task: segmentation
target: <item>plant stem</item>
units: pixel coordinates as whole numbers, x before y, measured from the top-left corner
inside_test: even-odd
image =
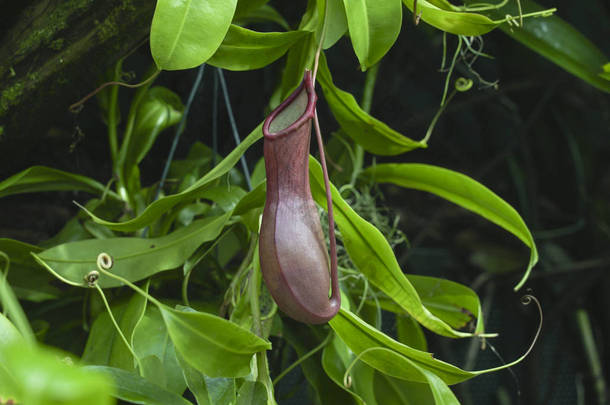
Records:
[[[131,345],[126,338],[118,324],[113,314],[108,302],[102,289],[96,283],[95,287],[98,291],[100,295],[108,313],[111,320],[122,340],[137,363],[141,375],[143,371],[142,366],[139,359]]]
[[[274,386],[284,377],[291,371],[296,367],[322,349],[330,342],[330,338],[335,334],[331,331],[324,340],[317,346],[301,357],[280,373],[273,381]]]
[[[597,349],[589,316],[587,312],[583,309],[576,310],[576,318],[579,330],[585,351],[585,353],[594,381],[594,387],[597,397],[597,402],[601,405],[606,404],[607,394],[607,388],[605,384],[600,357]]]
[[[168,174],[169,168],[172,162],[179,139],[184,129],[190,108],[197,92],[201,84],[205,68],[205,64],[202,64],[198,70],[196,78],[192,87],[184,110],[180,121],[176,130],[169,154],[160,179],[155,195],[154,200],[157,199],[163,187]]]
[[[361,107],[363,111],[369,114],[371,110],[374,90],[380,63],[377,63],[368,70],[366,75],[361,103]],[[355,143],[354,154],[355,156],[353,164],[353,169],[350,184],[354,185],[357,178],[363,169],[364,161],[364,150],[361,145]]]
[[[227,87],[222,70],[223,69],[217,68],[217,73],[223,94],[228,115],[234,139],[237,147],[241,142],[237,128],[237,127],[232,108],[230,101]],[[240,160],[248,189],[252,190],[250,175],[247,163],[244,154],[241,155]]]
[[[116,162],[118,151],[117,131],[118,119],[118,86],[113,86],[109,91],[108,121],[108,134],[111,157],[114,165]],[[113,79],[117,81],[120,75],[122,64],[122,59],[116,64]]]

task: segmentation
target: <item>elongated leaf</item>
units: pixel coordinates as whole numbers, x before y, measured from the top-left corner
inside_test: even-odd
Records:
[[[484,34],[492,30],[501,24],[494,21],[488,17],[477,13],[456,11],[451,7],[439,7],[432,1],[418,0],[416,13],[421,16],[421,20],[443,31],[458,35],[475,36]],[[414,0],[403,0],[403,2],[408,9],[413,11]],[[502,15],[499,19],[505,18]]]
[[[392,129],[384,123],[374,118],[362,110],[352,95],[337,88],[334,84],[323,53],[320,57],[318,76],[324,95],[335,118],[347,135],[369,152],[380,155],[397,155],[421,147],[427,147],[423,143],[415,141],[404,136]]]
[[[347,18],[344,5],[342,0],[327,0],[328,4],[328,14],[325,16],[326,20],[325,24],[327,26],[323,44],[323,49],[328,49],[331,47],[347,32],[348,28]]]
[[[483,333],[483,323],[480,300],[476,293],[466,286],[444,279],[432,277],[412,275],[406,276],[420,296],[425,307],[429,309],[432,313],[456,329],[463,329],[472,321],[474,333]]]
[[[79,366],[65,363],[62,359],[66,358],[67,354],[62,352],[34,345],[28,345],[21,341],[13,341],[7,344],[0,344],[0,398],[13,398],[17,404],[47,404],[80,405],[84,404],[99,405],[112,405],[114,401],[111,396],[113,390],[107,378],[99,373],[86,370]]]
[[[543,18],[528,18],[523,20],[523,27],[514,27],[507,23],[500,25],[501,30],[514,39],[558,65],[567,71],[603,91],[610,92],[610,79],[603,77],[603,66],[610,61],[607,56],[581,33],[568,23],[556,15]],[[507,5],[499,9],[486,11],[491,18],[501,19],[507,14],[518,16],[519,14],[516,2],[510,0]],[[526,0],[521,0],[521,4],[523,13],[528,13],[544,10],[541,6],[534,1]],[[478,2],[473,0],[465,0],[466,5]]]
[[[415,382],[428,383],[427,377],[421,375],[417,367],[423,368],[437,375],[447,384],[454,384],[472,378],[481,372],[471,372],[462,370],[448,363],[435,359],[431,353],[417,350],[398,342],[369,325],[347,310],[343,309],[329,323],[332,328],[351,350],[357,355],[361,354],[361,360],[373,367],[387,374],[398,378]],[[376,350],[371,350],[366,353],[361,353],[370,348],[383,348],[388,352],[380,352]],[[401,358],[408,359],[409,363],[397,359]]]
[[[43,166],[33,166],[0,182],[0,197],[16,194],[46,191],[75,190],[84,191],[97,195],[103,194],[105,190],[104,185],[88,177],[67,172]],[[108,195],[113,198],[120,199],[115,193],[109,191]]]
[[[245,381],[240,388],[237,396],[237,400],[236,405],[262,405],[267,403],[267,398],[265,386],[259,382],[249,381]]]
[[[271,348],[270,343],[229,321],[211,314],[192,311],[184,312],[171,309],[167,307],[160,307],[161,312],[170,336],[177,350],[187,363],[197,370],[209,377],[242,377],[250,373],[250,362],[254,354]]]
[[[354,50],[359,60],[363,71],[377,63],[387,52],[395,42],[400,31],[402,20],[402,6],[400,0],[343,0],[345,8],[350,36]]]
[[[144,315],[147,301],[142,295],[135,293],[129,301],[118,323],[120,328],[129,343],[133,344],[133,338],[135,329]],[[114,330],[115,334],[113,342],[110,352],[110,358],[108,364],[99,364],[102,365],[107,365],[124,369],[128,371],[135,371],[136,362],[129,349],[118,335],[117,331]],[[105,345],[110,342],[104,342]]]
[[[235,379],[222,377],[216,378],[207,377],[187,363],[181,355],[177,352],[177,357],[182,368],[189,389],[195,397],[198,405],[231,404],[235,403],[236,399],[236,392]]]
[[[57,298],[62,292],[50,283],[55,278],[50,274],[41,268],[30,253],[37,253],[44,250],[37,246],[11,239],[5,238],[0,238],[0,251],[8,255],[10,262],[10,271],[8,277],[8,281],[12,288],[18,298],[38,302],[50,299]]]
[[[221,45],[213,56],[209,59],[207,63],[224,69],[238,71],[258,69],[268,65],[284,55],[293,44],[308,33],[304,31],[272,32],[259,32],[240,27],[236,25],[231,25],[228,32]]]
[[[416,290],[402,272],[391,248],[387,241],[378,229],[360,217],[343,199],[335,187],[331,184],[335,221],[341,232],[344,246],[356,267],[367,277],[370,282],[386,294],[425,327],[441,335],[452,337],[466,337],[472,334],[457,331],[437,317],[424,306]],[[326,208],[324,185],[320,164],[310,156],[310,180],[313,197],[319,205]]]
[[[130,281],[137,281],[162,271],[178,267],[203,243],[214,239],[219,235],[230,216],[231,212],[215,217],[210,217],[196,221],[188,226],[163,237],[146,239],[122,237],[99,240],[87,240],[68,243],[54,247],[37,254],[33,254],[37,261],[64,282],[77,286],[86,287],[85,276],[91,271],[96,269],[97,256],[103,252],[109,254],[113,259],[112,273],[120,276]],[[102,288],[121,286],[120,282],[101,273],[98,283]]]
[[[523,277],[514,289],[517,290],[524,284],[531,270],[538,260],[538,255],[535,243],[530,231],[518,213],[507,203],[486,187],[467,176],[450,170],[434,166],[422,164],[383,164],[367,168],[362,175],[381,183],[392,183],[404,187],[427,191],[457,204],[464,208],[476,213],[507,230],[518,238],[531,249],[529,265]]]
[[[417,383],[402,380],[388,376],[378,371],[375,371],[374,379],[375,395],[380,404],[389,405],[434,405],[434,399],[430,390],[427,384]]]
[[[117,368],[102,366],[87,366],[86,369],[106,375],[113,380],[116,390],[116,397],[134,404],[153,405],[165,405],[169,404],[182,405],[192,405],[190,402],[181,396],[167,391],[143,378],[133,373]]]
[[[18,341],[22,341],[23,339],[22,335],[18,331],[14,325],[0,312],[0,345],[7,345],[11,342]]]
[[[234,22],[240,25],[248,25],[252,23],[258,23],[262,22],[265,23],[269,22],[273,22],[277,24],[281,27],[286,30],[290,30],[291,28],[287,21],[285,19],[276,9],[269,5],[266,4],[253,11],[243,18],[238,19],[234,19]]]
[[[359,405],[367,404],[356,390],[356,386],[347,387],[344,385],[343,378],[344,374],[352,360],[352,356],[350,356],[348,348],[342,340],[335,336],[328,345],[324,348],[322,356],[322,366],[325,372],[333,382],[347,392],[351,394],[353,401]]]
[[[150,381],[171,392],[182,394],[186,387],[186,383],[182,368],[179,363],[173,343],[170,338],[163,319],[160,312],[156,306],[149,306],[144,316],[138,324],[133,333],[132,341],[134,350],[138,356],[142,361],[142,375]]]
[[[180,203],[189,202],[195,199],[198,195],[211,186],[212,182],[228,172],[237,162],[243,153],[253,144],[262,137],[262,124],[260,124],[228,155],[216,166],[191,186],[182,192],[161,198],[151,204],[137,217],[126,222],[118,223],[107,221],[97,217],[89,211],[84,210],[90,215],[94,221],[103,225],[113,230],[128,232],[137,230],[150,224],[173,207]]]
[[[118,166],[122,168],[124,179],[130,179],[135,166],[139,164],[153,145],[158,135],[165,129],[176,124],[180,121],[184,107],[178,95],[164,87],[157,86],[147,90],[145,94],[137,106],[134,125],[130,138],[120,147],[126,151],[121,151],[121,157]]]
[[[198,66],[211,57],[220,45],[229,28],[236,6],[237,0],[157,0],[157,4],[153,18],[151,29],[150,40],[151,51],[156,64],[159,69],[168,70],[186,69]]]

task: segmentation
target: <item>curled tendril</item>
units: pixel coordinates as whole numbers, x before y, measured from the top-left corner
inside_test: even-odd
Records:
[[[84,278],[85,281],[90,288],[91,288],[95,287],[97,282],[99,278],[99,272],[95,270],[89,272]]]
[[[351,375],[345,373],[343,381],[344,387],[349,389],[351,387],[352,383],[352,379]]]
[[[113,266],[113,260],[111,256],[107,253],[103,252],[98,255],[97,260],[97,267],[103,270],[110,270]]]
[[[459,77],[455,82],[455,89],[460,92],[465,92],[471,89],[473,85],[473,80],[462,77]]]

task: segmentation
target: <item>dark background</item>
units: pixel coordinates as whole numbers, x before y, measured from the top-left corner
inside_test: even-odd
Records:
[[[439,165],[468,175],[489,187],[517,209],[535,236],[541,259],[526,286],[542,303],[545,321],[540,339],[528,359],[511,370],[485,375],[454,387],[464,404],[597,404],[596,380],[586,354],[583,336],[592,332],[603,374],[597,377],[607,380],[610,334],[610,243],[610,97],[550,63],[497,30],[485,36],[485,51],[496,59],[479,61],[474,67],[487,81],[499,80],[499,89],[474,87],[470,92],[457,94],[441,118],[429,143],[429,148],[378,161],[420,162]],[[525,269],[529,253],[520,242],[493,224],[426,193],[384,186],[378,203],[400,217],[400,225],[410,242],[397,247],[397,257],[406,272],[443,277],[474,287],[483,301],[487,330],[501,335],[490,342],[506,362],[516,358],[528,348],[540,320],[534,305],[524,307],[512,289]],[[33,115],[25,115],[23,106],[0,119],[6,130],[0,139],[0,176],[1,180],[32,165],[45,165],[87,175],[105,183],[109,180],[110,166],[105,127],[94,99],[77,116],[68,112],[66,107],[98,85],[100,73],[132,48],[97,59],[85,58],[74,63],[75,75],[56,93],[34,92]],[[421,140],[439,105],[445,76],[439,70],[442,52],[442,33],[422,23],[415,28],[406,9],[400,38],[381,63],[371,114],[407,136]],[[36,243],[53,235],[78,209],[70,202],[82,195],[67,192],[11,196],[0,200],[0,236]],[[264,108],[281,73],[281,60],[266,69],[248,72],[224,72],[242,138],[264,118]],[[558,15],[571,23],[610,56],[610,11],[606,2],[557,0],[540,2],[558,8]],[[211,145],[212,69],[208,68],[177,152],[183,157],[196,139]],[[365,75],[361,73],[347,37],[327,53],[336,85],[360,98]],[[428,333],[430,349],[439,358],[474,369],[488,368],[502,363],[489,349],[473,356],[468,350],[470,342],[446,340]],[[170,131],[161,136],[141,167],[144,186],[159,180],[171,141]],[[10,28],[32,2],[0,2],[2,44],[12,40]],[[156,83],[173,89],[185,101],[197,71],[163,72]],[[141,45],[126,60],[123,69],[141,75],[152,62],[147,44]],[[220,153],[225,154],[234,147],[222,103],[220,109]],[[304,10],[304,3],[272,2],[293,25]],[[337,128],[322,99],[319,108],[326,133]],[[250,169],[262,157],[261,144],[246,153]],[[131,90],[121,90],[125,115]],[[591,320],[589,329],[578,320],[577,312]],[[283,384],[301,383],[298,372]],[[286,394],[285,403],[301,403],[293,396]],[[467,72],[459,66],[454,78]],[[451,50],[455,45],[454,38],[449,39]]]

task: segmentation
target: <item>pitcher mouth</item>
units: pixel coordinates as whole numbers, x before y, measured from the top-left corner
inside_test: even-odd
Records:
[[[314,87],[310,71],[306,69],[303,80],[297,89],[285,100],[268,116],[263,125],[263,134],[266,139],[273,139],[284,136],[296,130],[314,117],[317,97]]]

